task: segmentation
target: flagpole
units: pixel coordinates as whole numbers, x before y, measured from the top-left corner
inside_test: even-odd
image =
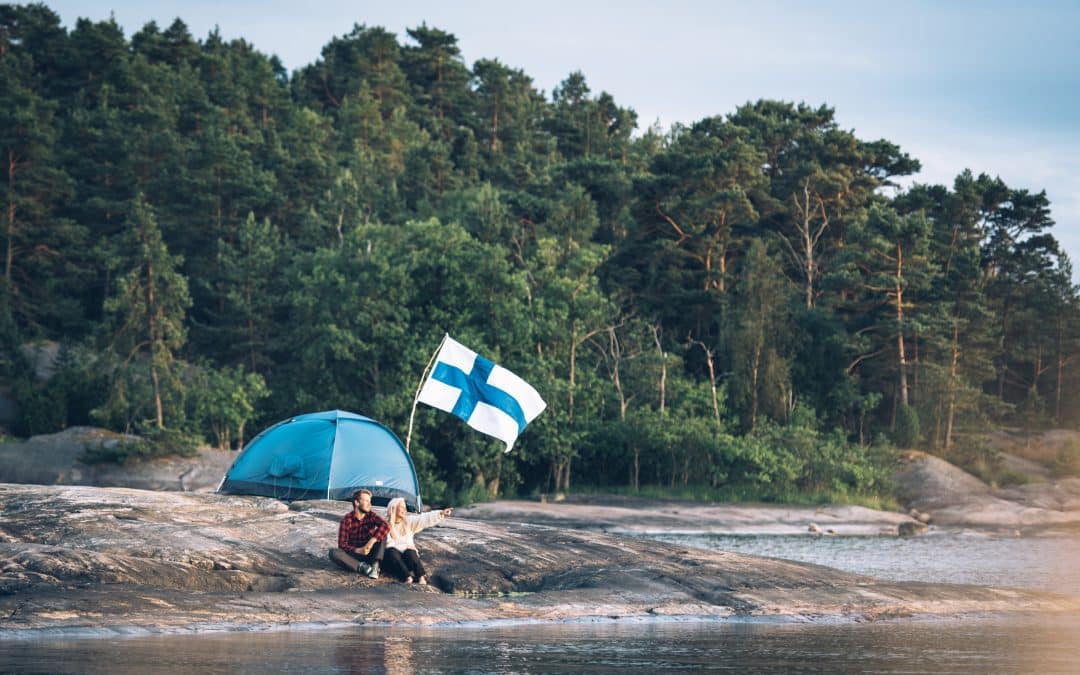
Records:
[[[414,420],[415,411],[417,406],[419,394],[426,380],[428,373],[432,366],[449,334],[444,332],[444,336],[433,354],[423,372],[415,394],[410,415],[405,446],[406,451],[411,454],[410,446]]]

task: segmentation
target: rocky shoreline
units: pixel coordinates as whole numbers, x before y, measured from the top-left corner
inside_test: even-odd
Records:
[[[345,624],[438,625],[501,622],[599,621],[684,618],[706,619],[863,620],[922,615],[958,615],[970,613],[1080,611],[1080,598],[1025,590],[945,584],[885,581],[814,565],[699,549],[668,550],[648,540],[585,529],[539,524],[537,513],[518,518],[523,503],[502,503],[505,509],[482,505],[461,509],[444,525],[424,532],[421,546],[435,586],[426,588],[342,573],[326,557],[347,504],[323,501],[285,503],[265,498],[113,488],[0,484],[0,637],[260,629]],[[643,522],[639,509],[579,504],[577,517],[586,521],[620,520],[601,508],[624,508]],[[683,516],[698,523],[706,516],[691,509]]]
[[[655,534],[745,534],[768,535],[810,534],[853,536],[877,535],[897,536],[902,525],[917,522],[912,516],[895,512],[880,511],[859,506],[845,505],[800,506],[796,505],[701,503],[616,496],[572,496],[558,501],[503,500],[474,504],[459,510],[460,515],[492,522],[526,522],[555,527],[597,531],[612,534],[639,536]]]
[[[323,501],[285,503],[268,498],[225,496],[212,493],[236,453],[203,448],[198,455],[118,466],[87,465],[79,461],[85,449],[124,440],[102,429],[74,428],[0,447],[0,639],[8,637],[242,630],[357,624],[454,625],[490,623],[696,619],[713,620],[859,621],[920,615],[949,616],[972,613],[1080,611],[1080,597],[1006,588],[886,581],[819,566],[733,553],[664,546],[643,537],[653,533],[785,534],[898,536],[933,529],[970,529],[1007,536],[1080,534],[1080,480],[1034,475],[1029,483],[1003,489],[992,487],[940,459],[914,451],[902,453],[895,477],[907,514],[849,506],[797,506],[699,503],[598,495],[543,501],[499,501],[460,508],[443,526],[423,532],[421,546],[435,585],[421,588],[346,574],[326,559],[346,503]],[[1063,431],[1053,438],[1058,445],[1077,441]],[[1013,453],[1025,448],[1009,436]],[[1008,455],[1018,468],[1026,466],[1017,455]]]

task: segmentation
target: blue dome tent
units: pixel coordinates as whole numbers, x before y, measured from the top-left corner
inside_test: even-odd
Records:
[[[384,505],[393,497],[402,497],[410,510],[419,512],[422,508],[415,469],[407,451],[396,435],[385,426],[367,417],[343,411],[333,410],[296,416],[273,425],[254,438],[234,461],[218,489],[218,493],[269,496],[284,500],[329,499],[348,500],[356,489],[365,488],[372,492],[374,505]]]

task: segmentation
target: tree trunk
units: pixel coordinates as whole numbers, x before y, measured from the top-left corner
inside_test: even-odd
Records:
[[[654,340],[661,358],[661,374],[659,382],[659,410],[662,417],[665,411],[666,385],[666,374],[667,370],[666,361],[666,355],[663,350],[658,337],[658,329],[654,326],[652,329]]]
[[[147,311],[147,334],[150,353],[149,354],[150,368],[155,408],[155,418],[156,426],[160,429],[164,428],[160,381],[155,352],[157,338],[155,321],[156,305],[155,297],[153,263],[147,263],[146,289]]]
[[[1029,389],[1029,395],[1033,401],[1038,401],[1039,395],[1038,382],[1042,374],[1047,368],[1043,368],[1043,349],[1041,345],[1036,348],[1036,357],[1033,366],[1033,371],[1031,383]],[[1033,423],[1037,420],[1032,420]]]
[[[223,217],[222,196],[223,192],[222,169],[220,164],[215,164],[216,189],[215,200],[215,217],[217,232],[221,234],[223,227],[222,228]]]
[[[1010,318],[1010,307],[1007,300],[1002,307],[1001,328],[1001,345],[999,354],[998,373],[998,388],[997,395],[998,399],[1004,400],[1004,392],[1007,373],[1008,354],[1010,346],[1007,341],[1008,337],[1008,322]]]
[[[920,340],[920,335],[917,327],[913,330],[912,345],[912,359],[908,362],[916,365],[911,374],[911,384],[912,396],[916,401],[920,400],[920,387],[919,376],[921,368],[917,367],[920,362],[919,350]]]
[[[804,297],[806,309],[813,309],[813,290],[815,278],[813,240],[811,236],[809,187],[808,182],[803,185],[804,199],[800,209],[801,221],[798,225],[803,266],[803,270],[805,278]]]
[[[571,461],[569,457],[560,459],[555,468],[556,482],[556,492],[568,492],[570,485],[570,469]]]
[[[949,388],[946,421],[944,444],[945,451],[951,449],[952,443],[955,414],[956,404],[956,384],[958,372],[959,346],[959,324],[954,322],[953,331],[953,340],[949,382]]]
[[[797,253],[794,246],[788,242],[791,251],[801,267],[805,278],[804,297],[806,309],[812,309],[814,305],[814,289],[816,281],[817,262],[816,257],[816,247],[829,222],[824,206],[818,196],[816,205],[812,205],[809,187],[809,179],[804,182],[802,200],[793,195],[798,217],[795,225],[799,239]],[[821,224],[815,229],[812,223],[812,212],[820,211]]]
[[[806,249],[807,258],[805,266],[806,283],[805,288],[805,305],[807,309],[813,309],[813,293],[815,272],[814,269],[813,251],[807,238],[804,242]]]
[[[501,477],[501,471],[504,452],[500,451],[499,452],[496,459],[496,465],[493,478],[488,484],[488,491],[490,499],[497,499],[499,493]]]
[[[726,294],[726,277],[727,271],[726,258],[727,246],[725,241],[720,247],[718,264],[720,269],[719,278],[719,293]],[[726,229],[726,218],[727,214],[725,210],[722,218],[721,227]]]
[[[712,406],[714,415],[714,420],[718,429],[721,427],[721,420],[718,401],[718,392],[716,382],[714,352],[706,346],[703,342],[695,340],[690,340],[690,344],[696,344],[701,347],[706,356],[710,385]]]
[[[667,372],[666,359],[666,354],[662,361],[661,370],[661,375],[659,383],[659,390],[660,400],[659,411],[663,417],[666,407],[666,376]]]
[[[163,412],[159,377],[156,365],[151,365],[151,376],[153,387],[153,393],[156,415],[156,426],[160,429],[164,428],[163,419]]]
[[[1059,315],[1057,325],[1057,329],[1055,343],[1055,348],[1057,357],[1056,362],[1055,385],[1054,410],[1054,417],[1055,425],[1060,425],[1061,421],[1061,409],[1062,387],[1064,368],[1065,363],[1062,346],[1063,338],[1062,322]]]
[[[620,364],[621,350],[613,327],[609,329],[609,338],[612,363],[611,370],[611,378],[619,399],[619,421],[625,423],[626,415],[628,407],[628,402],[624,391],[621,385]]]
[[[7,236],[4,277],[10,290],[12,272],[14,248],[14,239],[16,215],[15,185],[16,169],[17,164],[15,158],[13,149],[8,149],[8,193],[7,224],[6,232]]]
[[[573,421],[574,403],[575,377],[577,337],[576,323],[572,323],[571,328],[570,354],[569,363],[568,402],[568,420]]]
[[[903,255],[902,248],[897,244],[897,256],[895,286],[896,317],[897,325],[897,342],[899,366],[899,393],[901,406],[909,406],[909,395],[903,324],[903,288],[902,284],[903,262]]]
[[[758,385],[761,359],[761,343],[755,345],[751,362],[751,404],[750,427],[751,432],[755,430],[758,415],[759,397]]]

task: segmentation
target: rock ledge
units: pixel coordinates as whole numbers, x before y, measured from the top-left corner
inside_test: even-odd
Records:
[[[32,634],[76,634],[132,630],[169,632],[366,623],[421,625],[525,621],[615,620],[666,617],[714,618],[771,617],[804,620],[869,620],[887,617],[991,612],[1080,610],[1080,598],[1013,589],[941,584],[888,582],[813,565],[698,549],[659,550],[653,542],[601,533],[517,522],[483,522],[464,514],[421,534],[421,547],[436,587],[415,587],[346,574],[331,564],[325,554],[336,538],[337,522],[348,506],[340,502],[300,502],[289,505],[271,499],[115,488],[0,484],[0,638]]]

